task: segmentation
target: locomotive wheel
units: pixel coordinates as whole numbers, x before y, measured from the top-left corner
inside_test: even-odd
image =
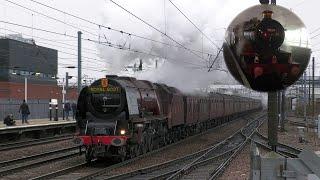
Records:
[[[160,143],[158,138],[157,140],[153,141],[153,149],[155,150],[160,148]]]
[[[86,151],[85,155],[86,161],[87,163],[91,163],[91,162],[93,158],[93,152],[92,147],[90,147],[86,149]]]
[[[138,145],[133,145],[129,148],[130,150],[130,155],[129,153],[130,157],[131,158],[132,158],[136,157],[140,155],[140,146]]]
[[[123,146],[118,149],[119,159],[120,163],[121,162],[125,161],[126,157],[126,153],[127,155],[126,151],[126,147],[124,146]]]
[[[146,154],[148,150],[146,141],[145,140],[141,146],[141,150],[142,154]]]
[[[173,143],[174,143],[178,141],[178,133],[177,132],[173,134]]]
[[[163,136],[162,137],[162,142],[163,146],[166,146],[167,144],[167,139],[165,135]]]
[[[152,137],[148,137],[147,140],[148,138],[147,142],[146,146],[147,144],[147,151],[149,151],[149,152],[153,150],[153,142]]]
[[[131,159],[135,157],[136,154],[135,153],[134,147],[135,149],[134,145],[131,145],[129,149],[129,156]]]
[[[140,145],[136,144],[138,145],[135,145],[134,152],[135,150],[135,155],[136,157],[140,155],[140,150],[141,152],[140,148],[141,150]]]

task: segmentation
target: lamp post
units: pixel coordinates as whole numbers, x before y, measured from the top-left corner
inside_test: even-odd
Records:
[[[25,77],[24,78],[24,98],[27,103],[28,97],[28,76],[38,76],[42,73],[38,72],[34,72],[32,73],[28,72],[28,74],[21,74],[19,71],[17,74],[17,69],[22,69],[22,68],[18,66],[14,66],[12,67],[13,72],[10,74],[21,76]]]
[[[68,80],[72,78],[74,76],[69,76],[67,71],[66,74],[65,78],[61,78],[63,79],[62,88],[62,100],[63,116],[63,121],[65,117],[65,103],[67,99],[68,81],[69,82]],[[68,66],[65,68],[69,68],[71,69],[76,67],[73,66]]]
[[[27,103],[28,96],[27,95],[27,83],[28,79],[27,81],[27,76],[24,76],[24,83],[25,81],[24,85],[25,87],[25,89],[24,93],[25,91],[24,95],[25,93],[25,98],[24,98]]]
[[[21,75],[20,73],[16,73],[15,71],[11,73],[14,75],[17,75],[25,77],[24,78],[24,99],[27,103],[28,97],[28,90],[27,86],[28,88],[27,84],[28,82],[27,75]],[[16,68],[20,68],[18,67],[13,67]]]
[[[62,112],[63,116],[63,121],[65,118],[65,105],[64,107],[65,103],[65,94],[66,94],[64,82],[64,78],[63,77],[62,88],[62,104],[63,114]]]

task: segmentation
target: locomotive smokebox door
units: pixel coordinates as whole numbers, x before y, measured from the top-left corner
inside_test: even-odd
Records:
[[[257,91],[268,92],[275,92],[286,88],[298,80],[308,65],[311,54],[310,42],[306,28],[303,22],[291,11],[283,7],[273,4],[268,4],[267,1],[259,5],[251,7],[239,14],[231,23],[226,31],[225,40],[223,47],[224,59],[229,70],[236,80],[247,87]]]

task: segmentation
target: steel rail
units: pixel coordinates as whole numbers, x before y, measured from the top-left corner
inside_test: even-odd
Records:
[[[8,166],[14,164],[21,163],[27,161],[33,160],[39,158],[40,158],[54,154],[56,154],[71,151],[78,149],[80,148],[78,146],[74,146],[72,147],[71,147],[55,150],[38,154],[33,155],[25,157],[15,159],[11,160],[4,161],[0,162],[0,167]]]
[[[277,149],[277,153],[285,157],[297,158],[299,153],[303,152],[302,151],[302,149],[291,146],[286,144],[280,143],[278,141]],[[268,138],[264,136],[258,132],[256,130],[255,134],[259,139],[258,140],[253,138],[252,139],[255,143],[261,146],[270,149],[268,148],[272,148],[268,145]]]
[[[4,151],[21,148],[37,145],[45,144],[50,143],[67,140],[69,140],[73,138],[73,135],[69,135],[65,136],[61,136],[55,137],[44,138],[32,140],[18,142],[10,143],[0,144],[0,151]]]
[[[93,179],[106,173],[117,168],[119,168],[136,161],[143,158],[150,156],[166,149],[172,147],[176,145],[190,140],[198,137],[209,133],[217,129],[228,125],[233,122],[234,122],[234,120],[227,123],[217,126],[206,131],[189,137],[182,140],[168,145],[156,150],[147,153],[120,163],[109,166],[101,170],[83,177],[78,179],[78,180],[82,180]],[[261,112],[255,112],[257,113],[253,115],[259,114],[260,116]],[[240,119],[239,118],[235,118],[238,119]],[[243,117],[239,117],[241,118]]]
[[[16,172],[22,170],[33,168],[49,162],[53,162],[66,159],[79,155],[79,152],[70,152],[62,155],[46,159],[46,158],[39,161],[29,163],[20,165],[21,166],[15,166],[11,168],[0,170],[0,177],[2,177]]]
[[[201,160],[202,164],[204,161],[201,159],[205,156],[203,155],[207,155],[210,153],[215,149],[221,145],[223,146],[223,144],[227,142],[226,141],[230,140],[240,133],[242,129],[240,129],[232,135],[227,138],[219,143],[215,145],[205,149],[189,155],[169,161],[151,166],[141,169],[118,175],[116,175],[109,177],[103,177],[103,179],[118,179],[131,178],[134,176],[143,174],[144,175],[148,174],[149,173],[153,173],[153,177],[148,177],[148,179],[157,179],[161,178],[161,179],[169,177],[171,175],[176,173],[187,164],[190,160],[191,159],[192,160],[191,164],[193,164]],[[167,168],[165,173],[154,173],[155,172],[160,169],[160,170],[164,170],[164,168]],[[227,153],[225,152],[222,153],[217,155],[216,159],[217,158]],[[180,162],[180,169],[176,167]],[[230,151],[226,151],[230,153],[231,149]]]
[[[85,162],[74,166],[68,167],[61,170],[60,170],[47,174],[35,177],[29,180],[44,180],[51,179],[57,177],[61,175],[64,175],[79,169],[87,166],[88,164],[89,163]]]

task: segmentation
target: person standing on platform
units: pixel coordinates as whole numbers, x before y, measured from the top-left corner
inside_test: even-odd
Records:
[[[75,120],[75,118],[77,106],[75,102],[73,102],[72,105],[72,111],[73,115],[72,113],[73,117],[73,120]]]
[[[64,109],[65,107],[66,120],[69,120],[69,113],[71,110],[71,106],[69,102],[67,101],[65,104]]]
[[[20,106],[19,111],[19,113],[21,113],[22,124],[26,123],[29,124],[29,122],[27,120],[28,116],[30,113],[28,105],[24,99],[23,102]]]

